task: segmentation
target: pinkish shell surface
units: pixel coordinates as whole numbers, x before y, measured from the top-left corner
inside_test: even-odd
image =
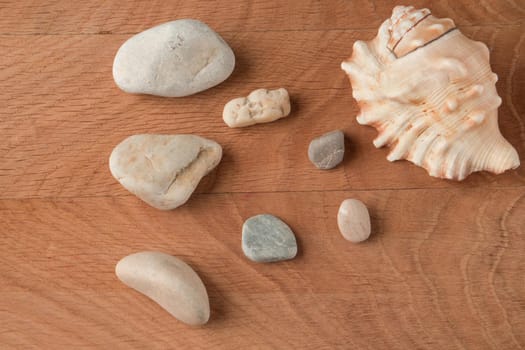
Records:
[[[497,110],[502,101],[496,90],[497,75],[490,70],[489,51],[485,44],[468,39],[456,28],[452,20],[436,18],[427,9],[417,10],[412,7],[396,6],[391,18],[383,22],[376,37],[369,42],[359,41],[354,42],[352,57],[342,63],[342,68],[349,76],[353,90],[353,96],[359,104],[360,114],[356,117],[360,124],[373,126],[380,132],[374,142],[375,147],[389,146],[392,150],[386,159],[390,161],[406,159],[426,169],[431,176],[450,179],[461,180],[473,172],[486,170],[497,174],[518,167],[520,162],[517,152],[499,131]]]

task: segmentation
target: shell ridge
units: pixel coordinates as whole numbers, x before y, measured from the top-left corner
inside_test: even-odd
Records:
[[[396,57],[401,58],[427,46],[433,43],[452,32],[458,29],[459,28],[455,27],[448,30],[439,36],[417,47],[403,55],[404,56],[398,57],[396,54]]]
[[[397,41],[390,50],[390,47],[389,50],[397,57],[396,53],[395,55],[395,50],[398,45],[401,41],[405,35],[413,29],[420,23],[425,19],[431,15],[430,11],[428,14],[427,14],[416,22],[415,22],[413,26],[406,31]]]
[[[497,76],[492,72],[489,60],[490,53],[485,44],[470,39],[462,34],[452,20],[433,17],[427,9],[417,10],[412,7],[397,6],[394,10],[391,18],[382,23],[375,38],[367,42],[355,41],[353,55],[342,64],[352,83],[353,95],[359,105],[358,123],[376,128],[378,133],[373,142],[376,147],[388,146],[392,149],[386,158],[390,161],[405,159],[426,169],[431,176],[461,180],[474,171],[488,170],[497,173],[519,166],[520,160],[516,151],[499,131],[497,110],[501,103],[495,87]]]

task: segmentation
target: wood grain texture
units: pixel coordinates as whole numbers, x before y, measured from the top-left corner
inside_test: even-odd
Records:
[[[66,197],[104,195],[125,195],[126,191],[109,176],[107,160],[113,147],[126,137],[137,132],[194,133],[217,140],[224,147],[225,157],[210,185],[204,185],[201,191],[218,193],[241,192],[328,190],[393,188],[455,188],[478,185],[499,187],[522,186],[525,182],[524,166],[499,176],[482,173],[472,175],[461,184],[430,178],[423,169],[404,161],[390,163],[385,159],[389,149],[375,149],[371,142],[376,134],[375,129],[360,126],[354,119],[358,112],[347,77],[340,68],[341,61],[350,54],[352,43],[357,39],[374,37],[374,31],[292,32],[253,32],[224,35],[237,54],[238,62],[233,76],[218,87],[188,98],[176,99],[128,95],[116,88],[111,75],[112,60],[118,47],[128,37],[124,35],[50,36],[5,36],[1,38],[5,55],[0,67],[0,83],[6,107],[0,112],[1,126],[5,141],[0,147],[3,157],[0,187],[0,198]],[[501,28],[483,27],[468,28],[464,31],[471,37],[486,42],[491,48],[493,68],[500,78],[497,86],[503,101],[499,118],[502,132],[518,150],[521,156],[525,155],[525,126],[521,116],[525,115],[525,106],[520,99],[525,93],[525,71],[519,68],[525,66],[525,26],[506,26]],[[243,96],[255,88],[281,86],[289,90],[293,101],[292,115],[278,122],[241,129],[229,129],[222,120],[222,108],[232,97]],[[343,166],[328,172],[320,172],[309,164],[307,150],[310,139],[336,128],[343,129],[349,141],[347,158]],[[33,54],[27,57],[28,46]],[[287,50],[279,49],[285,42]]]
[[[355,40],[372,38],[395,4],[385,0],[131,1],[0,1],[0,158],[0,349],[131,349],[525,349],[525,171],[522,167],[499,176],[477,173],[460,183],[430,178],[424,170],[404,161],[390,164],[385,158],[389,150],[373,148],[374,129],[358,125],[354,118],[358,111],[346,77],[339,67]],[[174,99],[128,95],[117,89],[111,77],[111,64],[117,49],[130,35],[164,21],[189,17],[204,20],[225,37],[236,53],[237,67],[225,83],[192,97]],[[107,161],[112,148],[126,136],[144,132],[194,133],[217,140],[224,148],[224,158],[218,168],[201,182],[195,194],[186,205],[168,213],[154,210],[126,191],[110,176]],[[492,69],[500,76],[496,87],[503,100],[498,121],[504,136],[515,146],[524,162],[525,146],[525,2],[513,0],[452,1],[414,1],[412,5],[429,7],[436,15],[452,17],[467,36],[485,42],[490,48]],[[140,250],[158,250],[184,258],[201,275],[210,295],[212,318],[207,327],[193,328],[181,324],[148,299],[121,284],[114,275],[114,266],[121,257]],[[275,264],[254,264],[244,257],[241,248],[241,226],[245,219],[259,213],[272,213],[284,219],[298,236],[299,252],[297,259]],[[228,129],[221,120],[223,104],[258,87],[287,87],[293,99],[292,115],[278,122],[241,129]],[[364,201],[371,211],[373,232],[370,240],[358,246],[345,241],[337,230],[336,215],[341,200],[353,197]],[[331,171],[318,171],[307,160],[307,146],[312,138],[332,129],[342,129],[349,140],[344,164]]]
[[[1,291],[2,344],[26,348],[37,343],[46,348],[68,347],[141,348],[235,348],[400,349],[425,348],[448,349],[511,349],[525,346],[525,313],[523,273],[525,267],[523,214],[525,210],[525,191],[507,190],[459,189],[453,190],[388,190],[360,192],[334,192],[196,195],[186,206],[171,212],[161,212],[145,205],[137,199],[112,198],[0,200],[0,246],[11,248],[0,267],[0,274],[4,281]],[[212,310],[211,322],[204,328],[190,328],[175,320],[150,300],[119,283],[112,270],[120,257],[139,250],[159,250],[182,257],[198,271],[209,291]],[[296,233],[301,252],[296,259],[278,264],[256,264],[243,257],[240,241],[240,229],[245,218],[263,211],[282,216]],[[359,197],[370,207],[374,236],[364,244],[357,245],[346,242],[338,232],[335,218],[340,201],[349,197]]]
[[[249,31],[268,31],[354,29],[377,29],[384,19],[390,17],[392,8],[398,3],[387,0],[331,0],[327,1],[317,0],[273,0],[229,1],[205,0],[195,1],[175,0],[171,1],[155,0],[150,1],[134,0],[120,2],[100,0],[88,1],[55,0],[43,1],[0,1],[0,15],[4,19],[0,25],[0,33],[15,34],[80,34],[136,33],[154,25],[178,18],[197,18],[222,31],[242,32]],[[474,7],[471,0],[441,1],[429,1],[413,0],[409,4],[416,7],[429,7],[437,16],[453,18],[458,25],[470,25],[519,24],[525,20],[525,2],[518,0],[479,0]]]

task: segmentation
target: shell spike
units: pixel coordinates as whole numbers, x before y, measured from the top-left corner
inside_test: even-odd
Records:
[[[459,31],[451,19],[434,17],[428,9],[416,9],[411,6],[395,6],[391,17],[382,23],[375,38],[367,42],[355,41],[352,56],[341,65],[349,77],[352,87],[352,94],[359,104],[360,112],[357,118],[358,123],[375,127],[379,133],[373,143],[377,147],[390,146],[392,151],[386,158],[391,161],[406,159],[424,168],[433,176],[450,179],[461,180],[473,172],[486,170],[497,174],[519,166],[520,160],[516,150],[502,136],[498,127],[498,110],[501,100],[497,93],[495,83],[498,77],[492,72],[489,61],[489,52],[485,44],[467,38]]]

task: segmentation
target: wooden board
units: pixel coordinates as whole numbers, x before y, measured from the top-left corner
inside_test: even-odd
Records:
[[[357,109],[348,80],[338,66],[350,53],[354,40],[371,38],[394,5],[389,1],[291,1],[59,1],[10,1],[0,4],[0,102],[0,156],[0,349],[76,348],[353,349],[519,349],[525,347],[525,173],[522,167],[498,176],[485,173],[474,174],[461,183],[430,178],[424,170],[404,161],[390,164],[386,159],[389,150],[372,147],[375,130],[356,124]],[[126,95],[113,84],[110,67],[117,48],[131,35],[166,20],[189,17],[205,20],[225,38],[237,54],[236,72],[224,83],[199,95],[178,99]],[[218,168],[201,182],[196,193],[186,205],[170,213],[152,209],[122,188],[109,174],[107,160],[113,146],[128,135],[145,132],[194,133],[217,140],[224,147],[225,156]],[[500,130],[525,160],[525,4],[519,1],[453,1],[414,1],[415,6],[428,6],[436,15],[452,17],[466,35],[489,45],[493,70],[500,76],[496,87],[503,100],[499,115]],[[213,315],[208,326],[189,328],[167,315],[159,306],[121,284],[114,275],[114,264],[123,256],[139,250],[158,250],[182,257],[197,270],[208,288]],[[291,261],[268,265],[251,263],[241,254],[240,231],[245,218],[264,212],[274,213],[290,224],[299,241],[299,256]],[[292,116],[275,123],[237,130],[227,128],[220,117],[224,103],[256,88],[282,86],[290,91],[293,104]],[[352,197],[362,199],[371,210],[373,235],[364,245],[352,245],[338,233],[335,217],[341,200]],[[307,145],[314,136],[339,127],[349,139],[344,165],[327,172],[316,171],[306,158]]]

